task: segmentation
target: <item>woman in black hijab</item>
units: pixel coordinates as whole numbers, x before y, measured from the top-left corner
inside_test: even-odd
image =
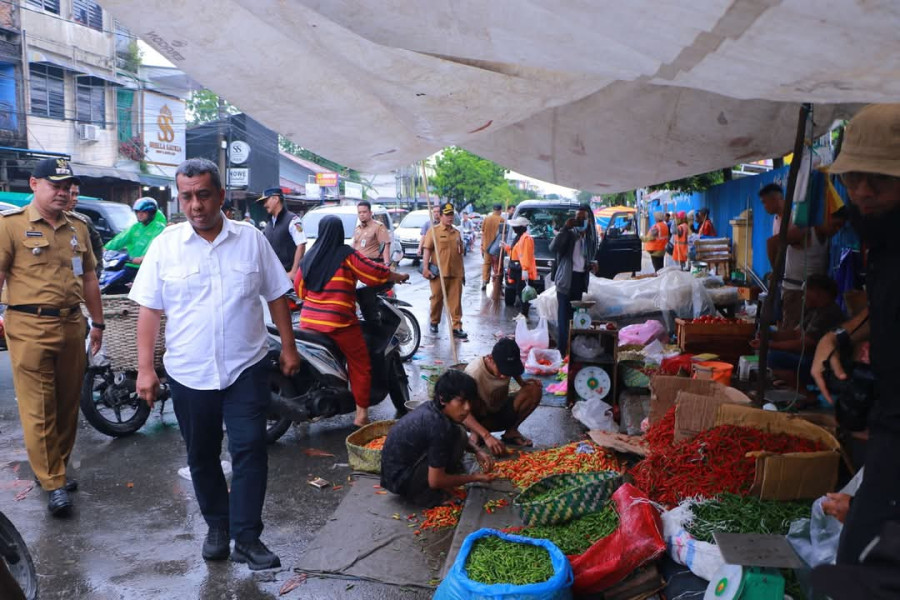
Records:
[[[368,410],[371,385],[371,367],[368,352],[356,314],[356,282],[361,281],[366,285],[379,285],[390,281],[395,282],[406,281],[410,276],[393,272],[388,268],[363,256],[344,243],[344,233],[342,221],[337,216],[327,216],[320,221],[317,241],[301,260],[294,282],[297,293],[303,302],[300,317],[300,327],[326,334],[336,342],[347,360],[348,373],[356,406],[355,426],[368,424]]]

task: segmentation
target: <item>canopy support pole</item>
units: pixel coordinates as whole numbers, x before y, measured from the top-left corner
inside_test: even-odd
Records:
[[[793,158],[791,162],[778,235],[778,245],[776,259],[773,269],[768,292],[764,301],[759,322],[759,364],[756,403],[763,404],[768,381],[767,363],[770,338],[770,330],[776,298],[775,294],[779,293],[784,272],[787,244],[787,235],[790,225],[796,183],[801,165],[806,136],[807,125],[812,113],[812,104],[804,103],[800,108],[793,152]]]

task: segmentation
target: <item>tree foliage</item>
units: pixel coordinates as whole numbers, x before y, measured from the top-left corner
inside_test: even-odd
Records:
[[[215,94],[211,90],[205,89],[193,91],[186,101],[186,118],[188,126],[193,126],[218,120],[221,116],[239,114],[240,110]],[[220,100],[222,104],[220,115]]]
[[[635,206],[636,200],[636,196],[635,191],[630,191],[622,192],[611,194],[601,194],[602,199],[601,204],[603,206]]]
[[[509,186],[504,177],[505,169],[497,164],[457,147],[451,147],[444,150],[435,162],[435,173],[429,182],[436,192],[442,199],[453,203],[457,211],[470,203],[480,212],[486,212],[495,201],[502,201],[493,199],[499,195],[505,195],[504,186],[509,190]]]
[[[668,190],[688,193],[704,191],[713,186],[724,182],[724,176],[721,170],[697,175],[655,185],[647,187],[649,191]]]
[[[590,204],[594,195],[591,191],[581,190],[576,193],[576,198],[579,204]]]

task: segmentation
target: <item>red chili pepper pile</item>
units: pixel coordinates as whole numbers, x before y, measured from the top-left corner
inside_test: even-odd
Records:
[[[534,483],[550,475],[562,473],[575,473],[613,470],[622,471],[621,466],[615,455],[589,441],[582,441],[555,448],[530,452],[522,452],[517,459],[496,462],[495,469],[500,477],[511,480],[519,489],[524,489]],[[577,450],[581,446],[581,451]]]
[[[363,447],[368,449],[377,450],[382,450],[384,446],[386,440],[386,436],[379,436],[366,443]]]
[[[457,526],[463,508],[462,504],[455,501],[452,504],[439,506],[423,510],[422,513],[426,519],[420,524],[420,529],[440,529]]]
[[[719,317],[710,315],[706,315],[687,321],[691,323],[706,324],[722,324],[735,323],[742,322],[738,319],[734,318]]]
[[[825,449],[814,441],[784,434],[769,434],[752,428],[724,425],[703,432],[692,439],[673,444],[675,417],[675,410],[673,407],[662,420],[652,426],[646,434],[652,453],[631,470],[636,486],[648,494],[651,499],[671,507],[686,498],[699,496],[712,497],[725,492],[742,495],[748,492],[755,475],[755,458],[747,453],[762,451],[777,453],[812,452]]]

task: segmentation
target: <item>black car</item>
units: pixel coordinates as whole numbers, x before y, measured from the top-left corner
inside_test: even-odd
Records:
[[[569,218],[574,218],[579,202],[560,200],[527,200],[520,203],[516,208],[513,218],[526,217],[530,222],[529,232],[534,240],[535,260],[539,277],[538,281],[531,283],[538,293],[543,292],[548,282],[548,277],[554,269],[555,256],[549,249],[550,243]],[[596,258],[599,266],[599,276],[609,278],[623,272],[636,272],[641,270],[642,249],[633,214],[624,212],[613,215],[606,230],[602,235]],[[505,275],[504,298],[507,305],[512,306],[516,299],[516,283],[520,277],[520,272],[515,267],[510,271],[508,258],[505,265]],[[511,235],[506,241],[511,241]]]
[[[121,232],[126,230],[136,222],[136,217],[131,207],[125,204],[89,198],[80,197],[75,211],[90,217],[104,244]]]

